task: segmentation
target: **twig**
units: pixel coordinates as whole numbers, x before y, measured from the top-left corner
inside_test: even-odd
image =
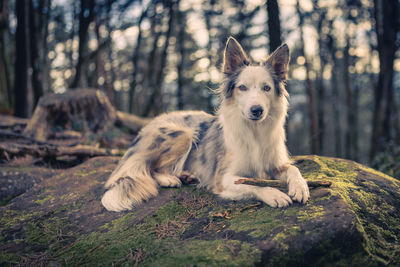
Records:
[[[286,188],[287,188],[287,183],[283,181],[277,180],[253,179],[255,178],[243,178],[236,181],[235,180],[235,184],[243,184],[256,186],[265,187]],[[332,183],[331,181],[307,181],[307,185],[312,188],[321,187],[329,187],[333,184]]]
[[[257,203],[246,206],[240,209],[240,212],[242,212],[252,208],[255,208],[261,206],[261,202],[257,202]]]
[[[287,188],[287,183],[283,181],[279,180],[268,180],[264,179],[248,178],[243,178],[236,181],[235,180],[235,184],[243,184],[264,187]],[[192,174],[187,172],[182,172],[182,173],[179,177],[182,182],[184,185],[193,184],[198,184],[199,182],[197,178]],[[307,181],[307,185],[311,188],[324,187],[329,187],[333,184],[332,183],[331,181]]]

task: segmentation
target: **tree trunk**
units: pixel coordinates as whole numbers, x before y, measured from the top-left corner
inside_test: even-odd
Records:
[[[9,69],[8,63],[9,61],[7,57],[6,46],[6,37],[8,26],[8,0],[1,0],[0,3],[0,84],[1,92],[3,100],[0,99],[0,104],[4,104],[6,106],[10,108],[12,107],[12,101],[11,88],[9,76]]]
[[[28,22],[29,18],[28,14],[29,8],[29,0],[16,1],[16,13],[17,19],[16,42],[15,76],[15,116],[27,118],[31,115],[32,103],[31,76],[29,72],[30,66],[29,43],[29,29]]]
[[[240,29],[237,35],[236,34],[236,39],[239,43],[244,44],[250,46],[250,43],[246,43],[251,38],[248,38],[248,30],[252,25],[253,27],[252,19],[255,15],[260,9],[260,5],[257,6],[252,10],[248,12],[244,12],[246,9],[246,5],[245,1],[239,0],[234,1],[234,2],[237,7],[239,11],[238,17],[238,21],[240,26]]]
[[[83,85],[83,79],[85,78],[82,74],[85,69],[87,52],[88,34],[89,25],[93,21],[94,17],[94,8],[96,4],[94,0],[81,0],[81,5],[79,17],[79,41],[78,56],[78,60],[77,64],[75,68],[75,75],[73,80],[69,88],[76,88]]]
[[[148,115],[152,109],[155,115],[159,114],[162,109],[161,105],[163,100],[161,99],[162,93],[162,88],[164,73],[164,69],[167,62],[167,55],[169,43],[169,39],[172,31],[175,7],[176,3],[174,2],[168,2],[169,18],[168,23],[168,27],[167,31],[165,35],[165,41],[160,57],[161,63],[160,61],[160,66],[156,74],[154,86],[153,91],[147,104],[143,115]],[[149,67],[153,68],[154,64],[149,64]],[[154,54],[156,48],[157,46],[153,47]],[[157,40],[159,37],[157,35]]]
[[[317,102],[318,122],[319,130],[319,134],[318,143],[320,153],[323,154],[324,148],[325,123],[324,118],[325,120],[325,96],[324,79],[322,75],[324,69],[324,65],[325,64],[321,63],[321,70],[320,77],[318,77]]]
[[[164,70],[166,66],[167,62],[169,42],[171,36],[175,14],[176,5],[176,1],[172,1],[174,2],[169,2],[168,9],[169,7],[169,16],[168,27],[167,31],[165,35],[165,41],[164,45],[162,49],[160,67],[156,77],[156,82],[154,90],[155,95],[153,104],[155,112],[156,115],[160,113],[163,109],[162,106],[162,89],[164,78]]]
[[[164,14],[160,14],[158,17],[155,13],[155,6],[151,5],[152,10],[151,11],[152,15],[151,16],[151,32],[150,36],[152,36],[152,42],[153,46],[152,46],[150,54],[147,61],[147,67],[145,71],[143,71],[143,79],[142,83],[145,90],[151,90],[149,100],[147,100],[147,104],[144,105],[144,108],[141,108],[141,115],[147,117],[151,110],[151,105],[149,104],[154,93],[154,89],[155,71],[156,67],[160,64],[156,64],[157,56],[157,50],[158,52],[157,44],[161,34],[160,27],[161,29],[161,23],[163,19]]]
[[[393,112],[395,117],[394,120],[394,126],[396,133],[395,137],[395,141],[396,145],[400,145],[400,125],[399,112],[398,107],[396,101],[393,101]]]
[[[326,60],[323,50],[323,45],[322,28],[324,21],[326,12],[323,10],[321,10],[319,20],[317,26],[317,31],[320,33],[318,37],[319,50],[320,68],[318,80],[317,99],[318,122],[319,130],[319,150],[321,154],[323,154],[324,148],[325,126],[325,96],[324,79],[323,74],[325,66]]]
[[[301,14],[299,3],[299,0],[297,2],[297,9],[299,18],[300,36],[300,45],[301,49],[300,54],[304,57],[305,61],[304,65],[306,69],[306,90],[309,101],[308,105],[309,111],[308,109],[310,121],[310,131],[311,153],[314,154],[320,154],[319,147],[319,138],[318,125],[317,112],[315,106],[315,99],[314,92],[311,79],[310,78],[310,69],[307,57],[304,46],[303,25],[303,14]]]
[[[344,69],[343,67],[344,75],[344,84],[346,95],[346,105],[347,121],[345,137],[345,156],[348,160],[353,158],[353,147],[355,121],[354,118],[354,105],[353,94],[350,83],[350,75],[349,71],[350,61],[350,57],[349,53],[350,43],[349,36],[346,35],[347,42],[344,51]]]
[[[177,22],[179,29],[178,36],[177,40],[180,58],[180,61],[178,62],[177,69],[178,76],[177,85],[177,109],[179,110],[183,110],[184,108],[183,88],[184,84],[184,76],[183,71],[185,59],[185,31],[186,23],[185,14],[180,10],[179,9],[179,5],[180,1],[178,1],[177,6],[177,18]],[[208,51],[210,53],[211,53],[209,49]]]
[[[330,35],[328,35],[328,47],[331,54],[331,62],[332,66],[331,77],[331,89],[332,99],[331,103],[333,118],[332,118],[334,126],[335,151],[336,158],[342,156],[342,140],[341,136],[342,134],[340,121],[339,102],[338,80],[337,75],[336,68],[337,64],[336,59],[336,50],[335,39]],[[330,25],[331,30],[333,25]]]
[[[34,8],[32,0],[29,0],[29,16],[30,46],[30,50],[31,60],[30,60],[32,71],[32,85],[34,96],[34,105],[36,105],[43,94],[42,79],[42,74],[41,70],[42,70],[41,62],[39,56],[39,52],[38,41],[41,39],[37,37],[42,31],[38,22],[38,11]],[[43,11],[39,9],[40,12]]]
[[[352,160],[357,161],[359,161],[359,147],[358,143],[359,133],[359,109],[360,89],[358,84],[356,84],[354,90],[354,96],[353,100],[354,108],[354,117],[352,143],[353,150],[352,151]]]
[[[109,45],[103,45],[104,43],[108,43],[108,39],[103,41],[100,35],[100,26],[103,24],[97,16],[96,21],[95,30],[95,34],[97,39],[98,47],[96,53],[95,59],[96,65],[96,69],[95,80],[96,88],[103,88],[106,94],[112,105],[115,105],[115,98],[114,93],[109,76],[105,68],[105,60],[107,56],[105,52]],[[100,78],[104,78],[102,83],[99,82]]]
[[[278,1],[276,0],[268,0],[267,3],[268,22],[269,36],[270,40],[269,41],[270,53],[272,53],[277,48],[281,45],[281,31],[279,14],[279,10]]]
[[[142,30],[141,28],[142,22],[147,16],[148,8],[145,10],[143,10],[137,24],[138,28],[138,36],[136,41],[136,45],[133,53],[132,62],[133,67],[132,78],[129,94],[129,111],[130,113],[134,113],[134,96],[137,83],[137,76],[139,59],[140,51],[142,40]]]
[[[76,23],[78,15],[77,12],[77,6],[78,2],[74,1],[71,8],[73,13],[72,23],[71,30],[69,34],[70,44],[68,47],[68,50],[67,57],[69,61],[69,66],[71,70],[73,70],[75,66],[74,60],[73,57],[74,50],[73,47],[73,43],[76,33]],[[72,83],[72,80],[75,78],[73,77],[69,79],[70,83]],[[67,47],[66,45],[66,49],[67,51]]]
[[[214,14],[214,10],[215,0],[211,0],[208,6],[204,10],[204,16],[209,39],[208,42],[207,47],[209,63],[210,64],[208,69],[210,70],[210,66],[215,66],[216,62],[215,63],[215,59],[216,57],[214,52],[213,54],[213,47],[214,37],[211,31],[213,26],[212,25],[211,19]],[[213,95],[214,94],[210,93],[207,98],[207,111],[212,113],[215,109],[213,105]],[[212,88],[212,84],[210,80],[209,79],[208,84],[207,83],[208,88]],[[209,70],[209,77],[211,77],[211,74]]]
[[[107,44],[105,47],[105,52],[106,50],[105,57],[107,61],[108,59],[109,64],[109,68],[105,70],[105,84],[108,95],[111,95],[112,97],[110,100],[113,105],[117,108],[118,108],[116,104],[116,94],[114,89],[113,82],[115,79],[115,75],[113,66],[112,47],[112,42],[107,42]],[[108,18],[105,24],[105,25],[107,29],[108,36],[106,37],[110,40],[112,40],[111,33],[112,33],[112,29],[110,21],[111,19],[111,11],[113,0],[108,0],[107,3],[107,16]]]
[[[48,54],[48,44],[47,40],[49,32],[48,29],[48,25],[50,21],[51,9],[51,5],[52,1],[50,0],[44,0],[46,1],[41,1],[42,7],[46,7],[46,11],[45,15],[42,15],[40,20],[40,24],[39,28],[44,32],[40,36],[39,44],[40,43],[41,43],[42,51],[41,49],[42,52],[40,56],[41,68],[42,68],[41,73],[41,77],[42,87],[43,93],[49,92],[51,87],[50,82],[50,77],[49,75],[50,71],[50,67],[47,54]]]
[[[370,156],[370,160],[372,161],[376,155],[376,154],[385,150],[387,144],[393,141],[393,103],[394,99],[393,84],[393,67],[396,49],[397,49],[396,42],[398,26],[398,22],[397,19],[399,15],[398,0],[389,0],[385,1],[381,0],[374,0],[375,10],[376,31],[378,43],[378,49],[380,64],[380,69],[377,87],[374,89],[374,97],[375,101],[374,105],[373,122]]]

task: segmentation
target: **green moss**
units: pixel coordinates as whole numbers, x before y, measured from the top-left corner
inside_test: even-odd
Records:
[[[89,171],[85,169],[81,169],[83,170],[80,170],[75,173],[76,175],[81,177],[85,177],[89,175],[92,175],[98,173],[98,170],[93,170]]]
[[[129,213],[124,216],[118,219],[116,219],[111,222],[112,226],[111,230],[119,230],[123,229],[136,217],[135,213]]]
[[[284,215],[287,217],[289,217],[296,216],[298,211],[299,211],[299,208],[294,206],[290,206],[286,208],[283,211]]]
[[[215,240],[211,241],[199,240],[191,240],[180,245],[166,252],[165,256],[161,257],[154,261],[148,261],[143,265],[154,266],[179,266],[191,263],[196,266],[253,266],[255,262],[259,261],[261,257],[261,252],[254,246],[248,243],[242,242],[235,240]]]
[[[289,247],[286,241],[290,238],[292,238],[301,232],[300,229],[300,227],[296,225],[292,226],[291,226],[283,228],[283,230],[279,232],[274,236],[272,240],[276,242],[277,242],[277,247],[284,251],[288,251]]]
[[[72,201],[74,202],[64,205],[62,205],[58,207],[53,210],[54,214],[58,214],[63,212],[72,213],[70,212],[75,212],[79,211],[79,210],[85,203],[85,201]]]
[[[311,256],[317,265],[324,266],[335,263],[339,265],[389,263],[397,262],[399,258],[399,247],[400,225],[397,208],[387,199],[394,199],[392,191],[387,187],[380,187],[375,176],[368,169],[361,173],[366,177],[359,177],[361,167],[357,164],[346,161],[314,156],[306,156],[301,164],[308,170],[302,172],[308,180],[329,180],[333,182],[332,187],[327,189],[330,193],[311,200],[305,205],[296,205],[283,209],[271,208],[265,205],[253,206],[254,202],[241,201],[237,202],[219,201],[214,195],[201,190],[185,187],[178,189],[160,189],[173,191],[176,197],[143,218],[140,211],[110,216],[119,218],[92,228],[93,233],[81,232],[74,222],[79,222],[79,211],[82,204],[87,211],[87,199],[97,201],[95,190],[80,196],[67,194],[56,199],[62,202],[44,216],[40,213],[11,210],[8,206],[0,220],[0,230],[7,235],[5,240],[26,246],[25,251],[20,253],[35,254],[39,251],[54,259],[55,264],[71,266],[129,266],[138,264],[145,266],[178,266],[186,264],[200,266],[240,266],[253,265],[261,260],[261,253],[256,246],[263,242],[271,243],[274,247],[271,253],[279,252],[279,256],[273,256],[267,259],[268,265],[295,265],[301,259]],[[348,230],[350,234],[355,234],[356,240],[347,242],[350,246],[362,244],[353,251],[347,252],[342,243],[335,243],[329,239],[318,244],[312,243],[310,250],[297,251],[295,246],[290,246],[297,237],[320,238],[319,228],[304,232],[303,226],[326,216],[324,200],[330,200],[332,196],[342,198],[350,208],[348,212],[354,211],[355,218],[354,227]],[[0,265],[13,265],[20,260],[17,255],[2,253],[0,255]],[[50,201],[50,190],[38,193],[35,203],[43,206]],[[90,167],[85,167],[77,169],[79,177],[95,174]],[[101,218],[109,215],[98,211],[95,218]],[[206,228],[208,223],[215,223],[214,227]],[[47,206],[43,207],[37,206],[33,208],[46,210]],[[15,235],[16,224],[21,226]],[[301,246],[308,246],[301,238]],[[390,179],[396,187],[399,183]],[[226,216],[214,216],[217,214],[226,214]],[[51,190],[53,196],[56,188]],[[94,183],[101,183],[94,179]]]
[[[123,266],[139,263],[143,266],[178,266],[184,263],[194,263],[198,266],[252,266],[260,257],[261,253],[257,248],[249,244],[234,240],[216,240],[212,241],[198,240],[191,240],[179,242],[174,242],[169,239],[159,240],[151,233],[140,227],[134,227],[135,234],[130,235],[125,231],[119,234],[125,236],[115,241],[117,236],[106,238],[97,234],[90,235],[83,240],[81,238],[74,246],[69,258],[68,254],[62,256],[68,265],[91,266],[108,266],[112,265]],[[113,231],[112,236],[118,233]]]
[[[65,242],[67,242],[76,234],[68,230],[68,225],[67,220],[54,217],[43,220],[39,217],[39,213],[25,214],[20,214],[16,212],[8,213],[7,211],[6,216],[1,219],[6,219],[8,224],[11,229],[18,229],[18,231],[16,232],[0,229],[2,233],[2,238],[7,238],[8,242],[13,243],[19,248],[18,244],[21,244],[22,249],[17,254],[26,253],[36,253],[38,248],[42,248],[46,247],[46,253],[55,251],[65,246]],[[0,255],[0,266],[6,266],[8,265],[13,266],[21,260],[18,255],[4,253]],[[19,225],[17,226],[11,226],[13,225]]]
[[[44,221],[28,222],[26,228],[26,236],[25,241],[32,245],[35,244],[44,245],[48,245],[48,249],[51,251],[54,251],[58,249],[62,246],[63,240],[73,237],[74,233],[67,230],[69,224],[67,220],[54,217]]]
[[[45,203],[50,201],[54,199],[54,197],[50,195],[48,195],[40,199],[34,200],[33,203],[35,203],[39,205],[43,205]]]
[[[275,218],[281,214],[281,210],[279,209],[267,207],[263,207],[255,212],[246,211],[239,214],[233,217],[230,221],[230,228],[236,232],[248,232],[249,235],[255,238],[259,238],[264,237],[270,234],[274,228],[283,223],[282,221]]]
[[[37,169],[37,167],[18,166],[13,166],[1,165],[1,170],[3,174],[12,175],[19,175],[18,171],[26,172],[27,171],[31,171],[33,169]],[[9,172],[11,173],[8,173]]]
[[[185,214],[187,210],[181,205],[177,202],[176,201],[172,201],[158,209],[155,216],[154,217],[154,222],[157,223],[167,220],[172,220],[176,218],[177,217],[182,216]]]
[[[16,197],[16,195],[11,195],[7,196],[0,201],[0,207],[3,206],[4,206],[9,203],[12,199]]]
[[[298,226],[293,226],[291,227],[285,228],[284,230],[275,235],[276,236],[272,239],[279,242],[286,240],[289,236],[292,236],[298,234],[300,231],[300,227]]]
[[[97,232],[85,235],[79,237],[70,248],[60,251],[58,257],[69,265],[78,266],[109,266],[116,263],[122,263],[130,261],[126,257],[130,250],[134,251],[137,249],[157,252],[161,250],[160,243],[157,239],[153,231],[149,230],[151,228],[149,224],[145,223],[128,227],[119,228],[116,226],[127,223],[126,222],[130,216],[129,215],[124,218],[113,221],[112,223],[115,227],[110,228],[109,231],[101,233]]]
[[[393,182],[393,185],[399,188],[400,186],[399,180],[396,179],[382,172],[378,171],[374,169],[358,163],[355,163],[358,168],[365,171],[376,175],[384,178]]]
[[[326,179],[325,175],[327,170],[336,174],[328,179],[333,182],[332,187],[332,194],[339,194],[355,212],[355,214],[359,222],[357,228],[363,236],[365,240],[363,246],[373,259],[385,264],[393,257],[392,252],[400,250],[400,244],[393,243],[399,233],[399,220],[393,217],[393,207],[386,202],[379,193],[383,190],[366,176],[360,181],[368,187],[359,188],[358,170],[361,169],[368,173],[390,180],[397,188],[399,185],[398,181],[388,176],[356,163],[316,156],[313,158],[321,167],[321,173],[309,178],[310,180],[317,179]]]
[[[311,206],[309,205],[303,209],[299,210],[297,214],[297,217],[299,221],[305,221],[314,220],[318,218],[323,216],[325,213],[324,209],[322,205],[315,206]]]
[[[3,215],[0,220],[0,230],[7,227],[13,226],[19,223],[27,221],[32,219],[32,218],[40,216],[43,213],[39,211],[35,212],[30,212],[18,211],[10,209],[7,209]]]
[[[183,262],[196,262],[196,266],[239,266],[252,265],[260,256],[260,251],[249,244],[234,240],[218,240],[210,241],[190,239],[176,242],[176,238],[167,234],[160,237],[160,231],[177,231],[178,236],[184,232],[179,228],[161,228],[173,222],[179,223],[185,229],[191,225],[190,218],[207,215],[204,208],[197,209],[204,204],[197,206],[198,202],[189,202],[199,200],[191,195],[186,195],[184,200],[177,201],[173,200],[159,208],[153,216],[146,217],[139,224],[134,223],[135,213],[129,213],[101,227],[100,231],[81,236],[68,248],[57,252],[57,258],[69,265],[87,266],[92,265],[100,266],[121,265],[140,263],[145,266],[174,266],[179,265]]]
[[[0,252],[0,266],[15,266],[20,261],[20,257],[12,253],[8,253],[1,251]]]
[[[153,261],[177,245],[173,242],[171,238],[158,239],[157,232],[159,226],[186,214],[187,210],[176,201],[171,201],[158,209],[156,213],[152,216],[146,217],[140,224],[132,223],[135,217],[135,213],[129,213],[120,218],[113,221],[105,226],[101,227],[100,232],[92,233],[78,238],[71,247],[64,251],[60,252],[60,258],[64,259],[69,265],[93,265],[108,266],[114,264],[128,263],[133,259],[129,256],[136,257],[135,254],[139,253],[151,252]]]

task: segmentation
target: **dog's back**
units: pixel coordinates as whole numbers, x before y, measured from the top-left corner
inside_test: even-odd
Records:
[[[178,177],[182,173],[189,154],[198,159],[196,151],[191,153],[193,147],[198,148],[200,142],[207,134],[209,128],[215,120],[215,117],[204,112],[200,111],[181,111],[162,115],[156,118],[144,128],[138,135],[131,146],[127,151],[110,177],[106,184],[106,188],[110,188],[102,198],[103,205],[109,210],[120,211],[120,210],[129,209],[133,206],[158,194],[158,186],[176,187],[182,185]],[[191,160],[192,164],[186,164],[187,166],[196,165],[197,160]]]
[[[284,87],[287,77],[289,58],[289,50],[287,45],[282,45],[265,61],[257,65],[251,65],[247,56],[238,42],[229,37],[224,53],[223,71],[225,75],[225,81],[220,88],[222,102],[217,117],[201,112],[175,112],[158,117],[142,130],[105,185],[109,188],[101,201],[107,209],[117,211],[127,209],[158,194],[158,186],[174,187],[182,185],[178,177],[184,170],[190,172],[200,179],[200,185],[208,188],[222,197],[230,199],[257,198],[274,207],[283,207],[292,204],[292,200],[305,203],[310,196],[307,184],[296,167],[291,165],[285,142],[284,126],[288,108],[287,93]],[[275,177],[287,182],[289,189],[288,195],[274,188],[262,188],[246,185],[239,185],[234,182],[244,177],[261,177],[272,172]]]

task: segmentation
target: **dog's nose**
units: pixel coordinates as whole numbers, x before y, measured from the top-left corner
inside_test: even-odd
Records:
[[[263,112],[263,108],[261,106],[257,105],[258,106],[252,106],[250,110],[252,115],[256,118],[260,118],[262,116]]]

